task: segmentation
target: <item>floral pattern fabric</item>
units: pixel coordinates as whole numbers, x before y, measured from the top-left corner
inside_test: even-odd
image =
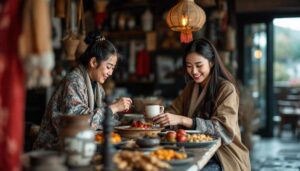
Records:
[[[54,149],[58,147],[59,143],[58,135],[61,116],[66,115],[89,115],[90,117],[89,121],[91,126],[94,130],[102,128],[102,122],[104,118],[105,106],[107,105],[103,102],[105,94],[103,89],[100,83],[100,94],[98,98],[101,98],[102,102],[91,106],[96,106],[92,109],[90,108],[88,90],[89,88],[85,78],[86,73],[78,67],[71,72],[63,79],[61,84],[57,88],[53,94],[49,102],[44,116],[42,121],[40,130],[37,138],[34,144],[34,149]],[[114,125],[118,124],[118,116],[113,114],[113,119]],[[92,101],[94,102],[94,98]]]

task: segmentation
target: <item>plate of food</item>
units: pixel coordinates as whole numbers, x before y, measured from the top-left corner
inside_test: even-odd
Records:
[[[130,125],[132,122],[137,121],[143,121],[144,119],[144,115],[142,114],[137,114],[139,113],[136,114],[132,113],[130,114],[126,114],[122,115],[120,121],[122,126],[123,125]]]
[[[135,141],[138,146],[143,148],[152,147],[158,146],[160,143],[160,138],[156,137],[147,136],[146,134],[146,136],[137,138],[136,141]]]
[[[161,139],[161,145],[175,145],[181,147],[181,146],[189,148],[206,147],[211,145],[215,143],[217,140],[216,138],[210,135],[197,132],[195,132],[189,133],[188,131],[181,129],[180,129],[175,132],[176,131],[169,131],[162,136],[163,135],[160,135]]]
[[[128,140],[122,139],[120,135],[120,134],[113,132],[112,133],[111,139],[110,141],[116,149],[121,148],[119,147],[128,143]],[[98,152],[101,148],[104,141],[104,137],[102,132],[96,132],[95,137],[95,142],[97,146],[97,150]]]
[[[191,163],[194,159],[194,155],[192,154],[188,154],[187,158],[183,159],[175,159],[167,161],[169,164],[174,165],[181,165]]]
[[[210,141],[190,142],[178,142],[177,141],[176,146],[180,147],[182,146],[188,148],[196,148],[207,147],[212,145],[216,143],[217,141],[215,138],[214,140]]]
[[[195,155],[186,153],[183,151],[167,148],[161,148],[159,149],[158,149],[149,153],[149,154],[151,157],[155,157],[163,161],[165,161],[172,165],[180,165],[189,163],[193,161]]]
[[[201,131],[197,130],[184,130],[185,133],[183,134],[201,134]],[[168,130],[166,131],[161,132],[158,134],[160,137],[164,137],[168,132],[176,132],[176,133],[181,131],[176,130],[178,131],[171,130]]]
[[[163,128],[158,127],[150,123],[148,123],[140,121],[135,121],[137,122],[133,122],[131,125],[119,126],[118,126],[114,128],[116,132],[120,134],[122,137],[129,138],[133,138],[133,139],[145,136],[146,135],[152,136],[156,136]]]
[[[124,145],[123,147],[122,145],[120,149],[125,150],[134,151],[136,151],[147,152],[145,153],[153,151],[158,149],[158,148],[157,146],[151,147],[142,147],[134,146],[132,147]]]

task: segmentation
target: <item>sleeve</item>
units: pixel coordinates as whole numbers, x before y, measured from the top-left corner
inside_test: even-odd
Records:
[[[181,114],[183,111],[183,95],[178,95],[180,96],[176,97],[174,101],[172,101],[172,104],[166,109],[166,113],[167,112],[175,114]]]
[[[197,117],[196,120],[196,129],[204,133],[219,137],[221,137],[223,143],[226,144],[230,144],[232,141],[234,137],[234,131],[238,126],[237,121],[238,123],[238,111],[239,99],[235,89],[233,85],[227,86],[227,85],[221,87],[219,93],[218,100],[215,112],[210,120],[206,120]]]
[[[105,108],[105,103],[101,103],[103,104],[99,108],[95,108],[94,110],[89,108],[88,103],[88,99],[84,82],[79,79],[67,79],[64,85],[62,93],[61,106],[61,111],[66,115],[81,115],[88,114],[90,117],[90,126],[94,129],[101,129],[102,127],[102,122],[104,118],[104,112],[105,114],[104,106]],[[116,116],[113,116],[113,120],[116,122],[115,120]],[[52,119],[59,120],[59,118],[58,118],[54,118]],[[58,121],[57,124],[59,123]]]
[[[104,101],[104,99],[102,99],[102,101],[101,106],[96,108],[92,113],[91,118],[91,127],[96,130],[98,129],[102,129],[102,122],[104,119],[104,117],[105,109],[107,105]],[[112,118],[113,125],[116,125],[120,124],[119,119],[119,118],[118,114],[114,114],[113,113]],[[104,98],[105,94],[104,90],[102,88],[100,92],[101,93],[101,97]]]
[[[191,83],[187,85],[177,97],[173,100],[171,105],[164,111],[167,112],[178,115],[186,115],[188,114],[183,112],[185,112],[184,107],[184,105],[186,105],[185,101],[186,97],[186,96],[189,92],[189,89],[191,85]],[[169,129],[171,129],[175,130],[181,127],[178,125],[174,125],[172,126],[168,126]]]
[[[184,101],[186,96],[186,94],[188,94],[191,84],[191,83],[187,85],[182,91],[179,96],[178,96],[173,100],[171,105],[166,109],[166,113],[167,112],[179,115],[185,115],[184,111],[184,107],[185,103]]]

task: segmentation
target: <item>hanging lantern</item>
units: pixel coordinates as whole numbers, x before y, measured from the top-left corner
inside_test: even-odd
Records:
[[[180,39],[182,43],[188,43],[193,40],[192,33],[193,31],[197,31],[201,29],[205,22],[206,18],[206,16],[204,10],[196,4],[195,5],[194,0],[179,0],[179,3],[174,6],[168,11],[166,21],[171,30],[181,32]]]

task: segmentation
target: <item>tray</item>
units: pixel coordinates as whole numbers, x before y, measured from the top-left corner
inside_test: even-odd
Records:
[[[164,145],[175,145],[179,147],[194,148],[201,148],[210,146],[216,143],[217,141],[217,139],[215,139],[211,141],[195,142],[176,142],[176,143],[161,141],[161,143],[159,144]]]

